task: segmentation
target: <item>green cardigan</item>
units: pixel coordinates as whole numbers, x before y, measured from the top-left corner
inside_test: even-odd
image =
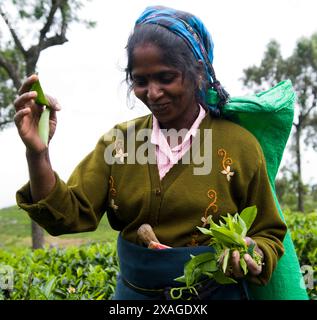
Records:
[[[220,216],[229,213],[234,214],[249,206],[256,205],[258,210],[257,218],[248,233],[265,253],[265,264],[258,283],[266,284],[270,278],[278,260],[283,254],[282,242],[286,232],[286,226],[281,219],[277,210],[268,179],[264,157],[260,146],[255,137],[237,124],[223,119],[212,119],[209,113],[200,124],[200,138],[201,154],[205,154],[205,149],[211,150],[212,168],[210,174],[200,175],[193,174],[196,165],[192,162],[175,164],[160,182],[156,164],[128,164],[130,158],[134,156],[127,146],[127,139],[135,141],[137,151],[144,141],[136,141],[128,129],[135,125],[136,132],[152,128],[152,116],[148,115],[116,126],[123,134],[123,145],[121,140],[109,139],[115,133],[113,129],[99,140],[94,150],[81,161],[72,174],[67,183],[63,182],[56,173],[57,184],[48,196],[32,205],[29,183],[17,191],[17,202],[20,207],[27,211],[32,218],[53,235],[94,230],[105,212],[113,229],[121,231],[123,238],[134,243],[138,243],[137,230],[141,224],[148,223],[152,226],[160,242],[170,246],[208,245],[208,237],[198,232],[196,226],[202,226],[204,218],[211,214],[216,223]],[[114,153],[119,154],[118,150],[125,154],[121,157],[116,158],[117,163],[107,164],[105,160],[105,149],[110,146],[117,148]],[[203,129],[212,129],[212,139],[203,140]],[[123,146],[124,150],[119,150]]]

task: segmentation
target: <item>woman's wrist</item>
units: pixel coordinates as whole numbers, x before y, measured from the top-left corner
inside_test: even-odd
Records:
[[[49,159],[49,153],[48,148],[44,149],[40,151],[36,151],[29,148],[26,148],[26,156],[27,160],[38,160]]]
[[[32,199],[34,203],[46,197],[54,187],[56,181],[54,173],[50,162],[48,149],[46,149],[41,152],[35,152],[31,150],[27,149],[26,154],[28,164],[29,172],[30,184]]]

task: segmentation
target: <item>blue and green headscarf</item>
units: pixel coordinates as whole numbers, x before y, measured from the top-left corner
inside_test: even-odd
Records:
[[[201,96],[204,97],[205,102],[209,108],[214,114],[219,115],[220,113],[220,108],[227,102],[229,95],[222,87],[220,83],[216,78],[212,64],[213,60],[213,52],[214,44],[211,36],[201,20],[197,17],[189,13],[162,6],[151,6],[146,8],[136,22],[136,26],[142,24],[156,24],[166,28],[178,36],[182,38],[189,47],[196,59],[202,61],[205,69],[209,89],[205,92],[201,92]]]

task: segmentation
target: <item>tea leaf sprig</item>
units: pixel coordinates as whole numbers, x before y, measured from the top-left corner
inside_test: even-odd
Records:
[[[41,114],[38,126],[38,132],[40,137],[42,141],[46,146],[48,145],[49,133],[49,122],[50,112],[49,103],[45,96],[45,95],[41,87],[39,80],[35,81],[37,82],[34,82],[30,90],[31,91],[35,91],[37,92],[37,96],[35,100],[36,103],[42,106],[43,106],[43,110]]]
[[[255,206],[245,208],[240,214],[237,213],[233,215],[229,214],[222,217],[223,221],[219,220],[219,224],[216,224],[210,215],[207,220],[209,228],[196,227],[203,233],[210,236],[210,244],[213,248],[215,252],[209,252],[196,255],[191,255],[191,259],[184,264],[184,274],[174,280],[184,283],[185,286],[170,289],[170,294],[173,299],[181,299],[184,291],[198,294],[195,286],[204,279],[212,279],[221,284],[228,284],[237,283],[237,281],[229,276],[231,269],[230,261],[233,252],[237,250],[240,254],[240,264],[245,276],[248,272],[247,265],[243,257],[247,253],[255,260],[258,265],[261,265],[262,259],[259,253],[254,249],[256,244],[252,243],[248,246],[245,240],[247,233],[255,219],[257,214],[257,209]]]

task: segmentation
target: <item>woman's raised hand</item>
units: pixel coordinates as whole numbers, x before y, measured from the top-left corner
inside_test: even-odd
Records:
[[[34,91],[30,91],[32,84],[38,80],[38,76],[34,74],[26,79],[19,90],[19,95],[14,102],[16,113],[14,120],[20,136],[28,151],[35,154],[41,154],[47,147],[40,138],[38,131],[38,125],[43,107],[34,103],[38,93]],[[55,133],[57,122],[56,112],[61,109],[56,99],[46,95],[46,97],[50,105],[49,136],[49,142]]]

